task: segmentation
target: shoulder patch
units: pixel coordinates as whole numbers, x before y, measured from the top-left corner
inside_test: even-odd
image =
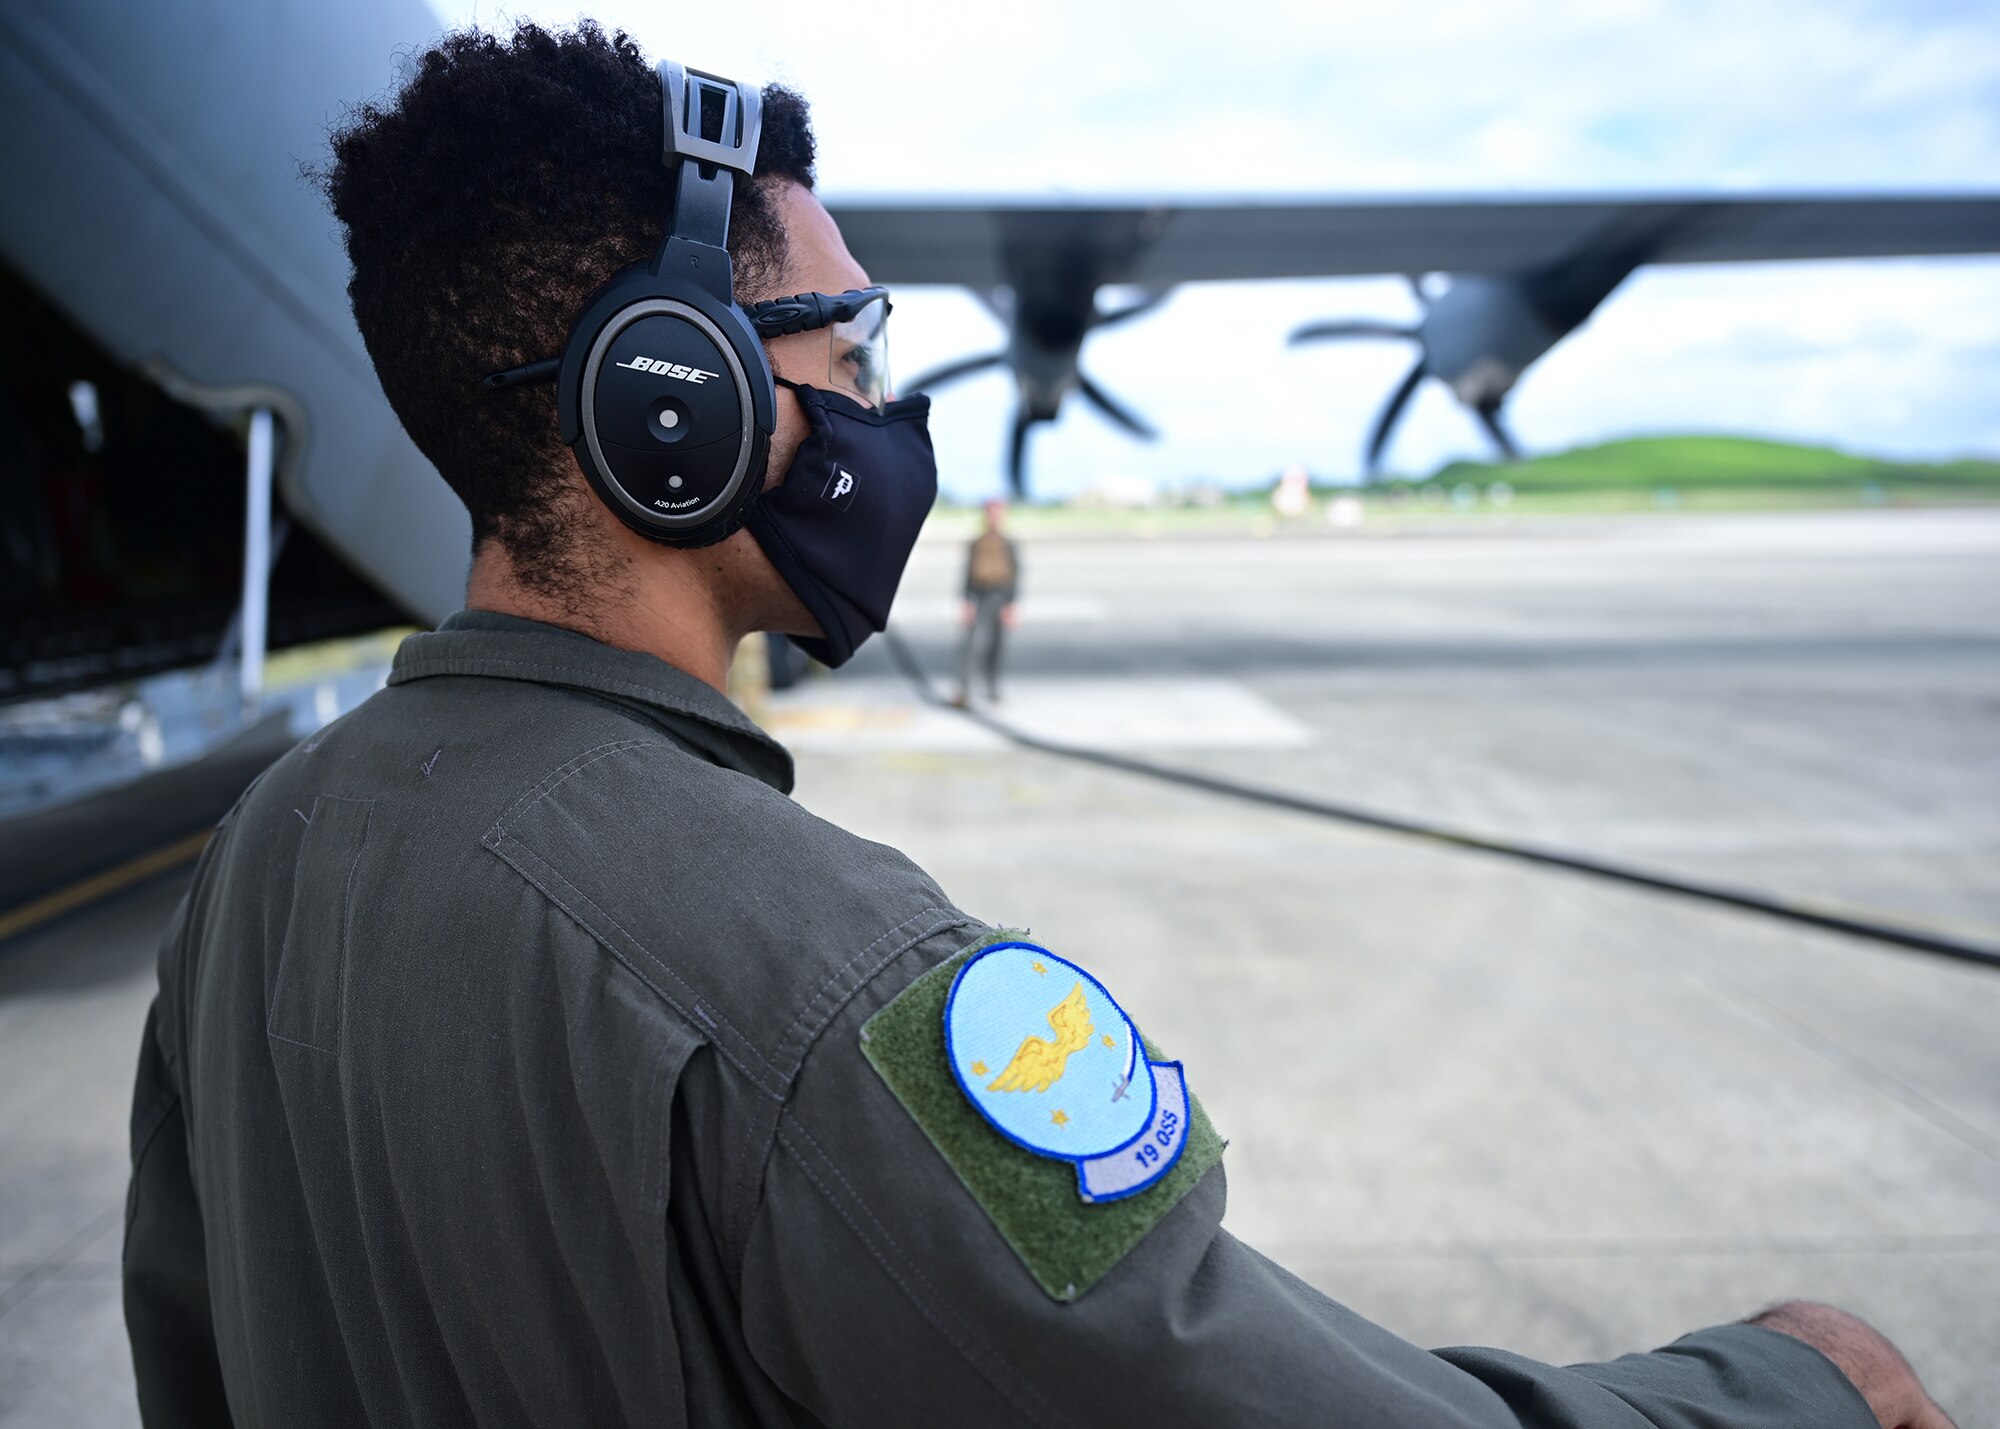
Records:
[[[1002,934],[953,957],[921,977],[866,1023],[861,1034],[866,1057],[1013,1248],[1042,1289],[1057,1300],[1075,1300],[1118,1263],[1220,1158],[1224,1144],[1187,1088],[1180,1064],[1162,1059],[1095,977],[1040,947]]]
[[[1189,1108],[1181,1065],[1141,1057],[1140,1034],[1107,990],[1087,971],[1030,942],[1004,941],[985,946],[960,966],[952,982],[944,1017],[947,1060],[963,1095],[999,1134],[1028,1151],[1076,1166],[1079,1196],[1086,1202],[1110,1201],[1139,1193],[1169,1173],[1187,1146]]]

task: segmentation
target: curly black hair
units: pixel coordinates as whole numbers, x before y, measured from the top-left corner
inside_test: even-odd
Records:
[[[593,553],[582,540],[571,457],[561,446],[551,388],[488,393],[479,384],[486,373],[558,354],[581,306],[616,270],[652,255],[671,205],[670,173],[660,160],[660,82],[627,35],[584,21],[564,32],[521,21],[506,37],[471,28],[447,34],[418,58],[409,77],[390,98],[353,107],[332,137],[333,163],[315,174],[346,234],[353,312],[385,393],[408,433],[470,512],[475,553],[489,539],[504,547],[521,582],[575,611],[593,586]],[[730,242],[738,298],[767,295],[786,264],[785,233],[771,193],[775,180],[813,186],[814,141],[805,100],[775,84],[765,89],[756,181],[735,187]]]

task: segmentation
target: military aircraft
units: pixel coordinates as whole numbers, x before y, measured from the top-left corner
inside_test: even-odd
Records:
[[[107,589],[85,601],[75,582],[81,544],[44,537],[90,517],[196,541],[243,517],[249,412],[269,412],[278,457],[263,466],[295,528],[279,572],[323,556],[361,581],[315,585],[316,636],[347,620],[381,622],[384,605],[429,622],[459,605],[468,561],[468,520],[401,429],[382,395],[347,306],[346,265],[333,222],[297,167],[323,152],[328,124],[343,104],[391,86],[397,57],[437,31],[422,1],[198,0],[138,8],[122,0],[0,1],[0,297],[35,321],[8,322],[2,353],[18,399],[52,407],[12,418],[7,432],[34,468],[0,505],[12,574],[4,590],[10,624],[55,629],[59,650],[16,644],[7,667],[24,673],[0,698],[124,675],[219,648],[228,620],[141,648],[141,617],[161,607],[160,583],[96,573]],[[1376,458],[1404,401],[1426,375],[1448,382],[1504,445],[1500,403],[1521,373],[1641,264],[2000,251],[2000,195],[1963,196],[1168,200],[829,200],[853,251],[879,282],[960,285],[987,296],[1008,325],[1008,345],[918,379],[935,387],[982,369],[1006,367],[1021,393],[1008,449],[1012,485],[1025,492],[1027,435],[1073,392],[1129,432],[1152,435],[1149,423],[1085,376],[1079,360],[1090,333],[1143,319],[1177,283],[1380,273],[1453,275],[1413,329],[1374,323],[1307,324],[1299,337],[1400,336],[1418,342],[1421,356],[1377,422],[1367,449]],[[118,405],[55,369],[58,351],[125,395]],[[204,549],[187,580],[233,579],[229,553]],[[67,665],[56,657],[79,640],[106,646],[104,660]],[[1120,284],[1140,297],[1107,309],[1102,294]]]
[[[1010,333],[1004,349],[949,364],[913,379],[908,390],[932,390],[981,371],[1006,365],[1019,388],[1007,458],[1010,485],[1026,494],[1025,440],[1032,425],[1053,420],[1072,390],[1134,436],[1156,436],[1149,423],[1105,393],[1080,368],[1081,349],[1091,333],[1149,313],[1180,282],[1349,275],[1408,274],[1423,312],[1414,326],[1364,319],[1306,323],[1293,332],[1294,343],[1359,337],[1410,340],[1419,347],[1416,361],[1379,413],[1365,444],[1365,468],[1373,474],[1403,408],[1426,376],[1445,382],[1509,458],[1519,453],[1500,417],[1503,401],[1528,367],[1587,319],[1621,282],[1641,265],[1960,254],[2000,251],[2000,197],[1901,194],[1872,196],[1486,197],[1217,200],[1057,204],[1030,200],[838,202],[830,205],[853,253],[879,282],[959,284],[984,297]],[[1106,313],[1097,295],[1112,285],[1137,285],[1140,301]],[[1435,296],[1420,276],[1445,275]]]

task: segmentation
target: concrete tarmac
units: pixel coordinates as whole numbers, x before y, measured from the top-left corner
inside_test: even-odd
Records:
[[[1231,1229],[1339,1299],[1422,1344],[1488,1343],[1559,1361],[1608,1357],[1799,1294],[1855,1308],[1895,1338],[1961,1424],[1988,1422],[2000,1390],[2000,973],[1740,913],[1210,796],[1018,749],[915,699],[877,644],[848,670],[773,699],[767,720],[800,754],[799,799],[816,812],[908,851],[970,912],[1019,927],[1094,970],[1188,1073],[1230,1143]],[[1261,541],[1049,541],[1024,551],[1026,597],[998,713],[1042,734],[1391,812],[1873,911],[2000,941],[2000,515],[1894,513],[1527,523],[1379,539],[1300,531]],[[151,983],[152,940],[179,891],[167,878],[0,947],[0,1426],[134,1423],[116,1282],[129,1073]],[[953,662],[958,548],[927,542],[911,570],[897,623],[941,686]]]

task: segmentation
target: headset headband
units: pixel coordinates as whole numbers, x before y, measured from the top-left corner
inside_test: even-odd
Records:
[[[702,266],[699,252],[676,255],[678,268],[727,303],[733,300],[728,274],[727,241],[735,175],[752,176],[761,132],[762,94],[754,86],[663,60],[656,66],[662,93],[662,163],[672,172],[679,166],[673,206],[666,221],[664,238],[649,267],[655,275],[668,271],[668,251],[677,238],[724,255]],[[487,374],[482,384],[490,390],[547,384],[558,379],[563,359],[559,356]]]
[[[761,131],[761,93],[752,86],[662,60],[657,68],[663,96],[663,161],[671,168],[676,158],[689,158],[744,174],[752,174]]]
[[[734,175],[752,175],[761,131],[761,93],[750,85],[689,69],[670,60],[658,64],[663,100],[663,161],[670,171],[679,166],[674,207],[667,226],[667,237],[653,265],[659,273],[668,250],[678,240],[726,252]],[[716,295],[727,303],[732,297],[726,286]]]

